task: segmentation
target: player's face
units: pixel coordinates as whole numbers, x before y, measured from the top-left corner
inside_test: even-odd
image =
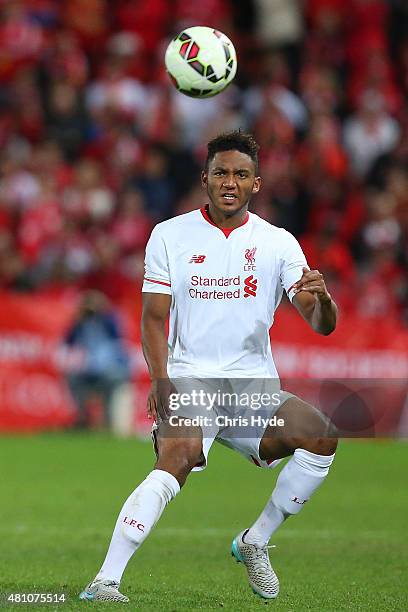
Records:
[[[228,217],[232,216],[243,210],[247,209],[251,196],[259,191],[261,182],[260,177],[255,177],[255,165],[251,158],[246,154],[235,150],[218,152],[210,162],[207,171],[203,171],[202,176],[202,184],[206,189],[212,205],[217,211]]]

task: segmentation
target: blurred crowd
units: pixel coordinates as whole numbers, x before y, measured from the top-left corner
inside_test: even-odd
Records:
[[[173,0],[0,0],[0,287],[13,290],[61,293],[95,288],[116,301],[132,294],[140,284],[143,268],[143,250],[151,229],[156,222],[201,206],[205,198],[198,184],[207,140],[222,131],[240,127],[253,131],[260,143],[263,189],[252,205],[252,210],[276,225],[282,225],[298,237],[312,266],[324,271],[333,294],[344,310],[368,317],[396,317],[408,324],[407,234],[408,222],[408,4],[403,0],[202,0],[198,2]],[[234,41],[240,62],[236,81],[224,94],[208,100],[194,100],[176,93],[164,71],[163,56],[168,40],[186,26],[199,24],[216,26]]]

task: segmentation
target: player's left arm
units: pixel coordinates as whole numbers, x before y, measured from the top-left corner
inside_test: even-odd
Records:
[[[302,277],[292,287],[295,293],[293,299],[293,303],[297,310],[316,332],[324,335],[328,335],[334,331],[336,325],[338,309],[326,287],[323,275],[317,270],[310,270],[304,266]]]

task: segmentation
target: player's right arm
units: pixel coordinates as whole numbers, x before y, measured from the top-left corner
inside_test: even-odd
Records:
[[[156,418],[158,414],[161,419],[165,419],[168,415],[168,396],[171,391],[171,387],[167,372],[168,347],[166,323],[170,309],[171,301],[171,295],[166,294],[143,292],[143,303],[141,329],[142,335],[142,345],[143,351],[148,367],[151,380],[151,389],[149,394],[147,407],[149,415]]]
[[[172,390],[167,372],[168,346],[167,329],[166,324],[170,309],[172,297],[171,278],[166,242],[162,228],[162,224],[158,224],[153,230],[146,247],[145,266],[145,274],[142,292],[143,299],[142,322],[142,347],[149,371],[151,380],[151,388],[147,405],[148,414],[156,419],[165,419],[168,415],[168,398]]]

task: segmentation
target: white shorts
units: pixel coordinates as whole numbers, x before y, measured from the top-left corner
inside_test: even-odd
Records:
[[[277,429],[283,425],[275,414],[283,404],[295,395],[280,389],[279,379],[210,379],[176,378],[171,381],[177,390],[178,397],[172,396],[169,404],[172,408],[169,423],[175,428],[171,430],[171,435],[177,436],[178,417],[182,417],[181,423],[193,426],[195,432],[197,426],[201,429],[204,460],[192,470],[200,471],[206,468],[209,452],[214,440],[240,453],[259,467],[273,468],[282,460],[268,461],[262,460],[259,455],[259,447],[266,428],[271,425]],[[154,423],[152,430],[152,439],[156,450],[156,434],[160,424]]]

